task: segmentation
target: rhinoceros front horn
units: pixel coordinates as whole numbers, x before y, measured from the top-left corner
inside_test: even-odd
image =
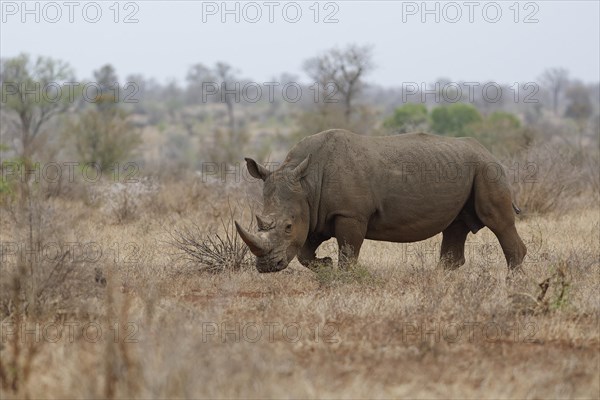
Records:
[[[246,244],[254,255],[258,257],[265,255],[268,251],[268,247],[266,241],[258,236],[248,232],[237,223],[238,222],[234,220],[237,231],[242,239]]]

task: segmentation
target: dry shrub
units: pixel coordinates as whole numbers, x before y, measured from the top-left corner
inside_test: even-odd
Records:
[[[596,197],[600,194],[600,152],[596,151],[590,151],[582,154],[580,163],[581,165],[581,178],[584,183],[589,186],[589,188]]]
[[[169,244],[177,250],[181,259],[188,263],[199,266],[203,270],[213,273],[229,271],[236,271],[246,268],[250,268],[254,263],[248,248],[238,235],[234,224],[235,212],[230,204],[228,217],[219,217],[222,232],[214,231],[206,234],[198,224],[189,224],[179,228],[174,228],[172,232],[169,232],[170,238]],[[247,228],[252,231],[252,225]]]
[[[10,292],[3,292],[12,296],[11,302],[14,306],[9,318],[3,319],[2,324],[3,336],[1,349],[4,350],[0,359],[0,379],[2,389],[16,394],[23,390],[26,386],[30,376],[31,367],[36,356],[39,351],[39,342],[22,340],[20,327],[26,322],[25,308],[22,299],[22,283],[30,279],[27,274],[26,269],[22,267],[12,276]],[[5,342],[10,349],[4,349]]]
[[[62,315],[63,310],[57,309],[43,317],[31,315],[25,306],[14,308],[9,317],[2,320],[3,338],[0,361],[0,378],[3,398],[32,398],[31,391],[36,385],[35,370],[46,362],[44,358],[61,347],[63,341],[69,343],[69,351],[74,351],[89,355],[94,346],[102,356],[93,365],[93,370],[86,371],[87,363],[78,363],[77,368],[82,375],[74,379],[86,386],[87,397],[115,398],[119,392],[121,398],[139,398],[142,367],[134,347],[139,341],[139,319],[132,315],[132,297],[117,288],[117,283],[122,277],[116,275],[112,268],[108,268],[108,285],[99,297],[104,299],[104,315],[90,315],[82,317],[71,312]],[[26,270],[22,269],[12,278],[12,288],[13,304],[23,304],[21,291],[23,283],[31,279]],[[90,324],[101,332],[99,337],[91,338],[81,329],[76,328]],[[66,320],[77,325],[67,336],[62,325]],[[67,369],[63,367],[46,371],[47,374],[64,374]],[[45,330],[52,325],[57,329]],[[64,397],[59,395],[51,397]]]
[[[131,349],[132,344],[139,343],[136,334],[139,328],[139,324],[130,320],[133,316],[131,311],[132,305],[132,298],[127,293],[121,294],[117,289],[117,283],[122,277],[117,275],[115,270],[109,267],[107,277],[107,289],[105,295],[106,312],[105,319],[107,326],[112,327],[116,326],[119,331],[115,334],[113,340],[105,340],[104,375],[104,397],[108,399],[115,398],[117,393],[123,393],[124,397],[134,398],[139,396],[141,382],[142,366],[135,353]]]
[[[68,308],[74,295],[80,291],[78,287],[80,282],[89,278],[91,271],[85,268],[85,258],[82,254],[81,244],[65,232],[69,224],[67,220],[69,215],[65,213],[30,183],[26,183],[27,189],[22,193],[23,199],[13,214],[3,214],[11,221],[3,220],[3,224],[10,224],[11,228],[10,236],[2,244],[2,265],[0,273],[10,279],[1,279],[0,286],[3,295],[0,295],[0,315],[10,315],[20,308],[27,314],[42,315],[48,312]],[[9,296],[14,290],[19,290],[18,302]]]
[[[79,307],[73,301],[83,280],[87,279],[86,271],[82,267],[84,262],[76,252],[77,245],[65,237],[64,232],[66,222],[40,185],[30,182],[21,182],[19,186],[19,202],[10,213],[2,212],[1,226],[11,226],[8,238],[2,237],[0,256],[2,260],[0,264],[0,318],[2,322],[3,338],[0,347],[3,351],[0,363],[1,388],[20,397],[28,398],[27,386],[34,361],[44,342],[39,340],[29,340],[22,330],[24,326],[52,318],[68,309]]]
[[[565,211],[572,207],[572,201],[589,188],[589,184],[582,173],[583,169],[590,169],[594,166],[590,163],[583,168],[581,162],[582,156],[569,147],[554,145],[542,145],[538,144],[530,147],[515,156],[507,163],[510,167],[508,173],[518,205],[528,214],[542,214],[554,211]],[[597,162],[594,167],[598,168]]]
[[[569,303],[568,296],[571,285],[570,271],[573,267],[569,261],[561,260],[552,273],[545,279],[534,286],[535,290],[533,293],[523,292],[519,292],[508,294],[515,311],[524,314],[543,314],[564,309]]]

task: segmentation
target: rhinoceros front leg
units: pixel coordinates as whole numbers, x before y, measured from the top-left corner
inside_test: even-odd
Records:
[[[309,269],[314,270],[320,266],[332,266],[333,262],[330,257],[318,258],[316,256],[316,251],[319,246],[326,240],[329,238],[315,237],[309,237],[303,246],[299,251],[298,256],[297,256],[300,263]]]
[[[339,248],[339,266],[345,268],[357,260],[363,242],[365,238],[367,228],[367,224],[355,218],[337,216],[334,223],[335,229],[335,236],[337,240]]]

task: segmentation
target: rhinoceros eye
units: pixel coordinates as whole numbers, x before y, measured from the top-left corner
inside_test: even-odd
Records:
[[[285,228],[286,233],[291,233],[292,229],[292,224],[287,224]]]

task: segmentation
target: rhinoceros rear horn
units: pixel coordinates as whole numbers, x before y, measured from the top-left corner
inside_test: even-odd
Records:
[[[273,226],[273,222],[269,219],[264,217],[257,214],[256,216],[257,224],[259,230],[267,230],[271,228]]]
[[[237,223],[238,222],[234,220],[237,231],[242,239],[246,244],[254,255],[259,257],[265,255],[268,251],[268,247],[266,241],[258,236],[248,232]]]

